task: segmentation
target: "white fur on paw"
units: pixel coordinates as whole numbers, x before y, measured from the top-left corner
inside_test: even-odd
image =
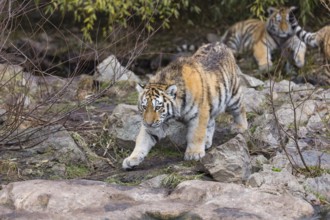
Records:
[[[205,151],[201,151],[203,152],[186,152],[184,158],[186,160],[197,160],[195,161],[199,160],[205,156]]]
[[[205,149],[209,149],[212,145],[212,143],[207,141],[205,145]]]
[[[124,160],[122,164],[122,168],[126,170],[129,169],[131,169],[136,166],[140,164],[141,162],[142,161],[138,158],[134,157],[132,158],[128,157],[125,159]]]

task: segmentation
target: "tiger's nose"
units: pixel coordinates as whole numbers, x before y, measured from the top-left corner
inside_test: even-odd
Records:
[[[153,118],[145,117],[143,121],[143,123],[147,126],[152,126],[155,122],[155,120]]]
[[[146,121],[142,122],[145,123],[143,124],[147,126],[151,126],[155,123],[151,121],[150,122]]]

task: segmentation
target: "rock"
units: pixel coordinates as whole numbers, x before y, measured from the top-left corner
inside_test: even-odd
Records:
[[[66,129],[60,125],[54,125],[54,126],[30,128],[18,135],[14,136],[15,138],[7,142],[12,147],[0,154],[0,160],[6,160],[10,159],[18,169],[18,176],[21,175],[26,179],[39,177],[40,178],[61,178],[76,177],[75,173],[71,173],[76,169],[84,169],[84,171],[88,170],[88,162],[84,153],[77,145]],[[4,174],[3,178],[6,180],[7,178]]]
[[[163,174],[158,176],[157,176],[147,180],[141,183],[140,186],[147,187],[156,188],[160,188],[162,185],[162,181],[167,177],[169,176],[167,174]]]
[[[246,185],[253,187],[257,187],[261,189],[275,194],[282,193],[289,191],[292,195],[299,196],[303,198],[305,191],[302,185],[300,185],[299,180],[294,176],[286,169],[279,169],[268,164],[264,164],[263,171],[256,173],[252,174],[247,181]]]
[[[252,169],[252,173],[257,172],[261,169],[262,169],[263,165],[264,164],[268,164],[269,162],[267,158],[265,156],[261,155],[257,155],[255,156],[251,156],[251,163]]]
[[[299,89],[299,85],[298,85],[291,81],[285,80],[283,80],[279,82],[274,83],[274,81],[268,80],[267,79],[264,83],[264,85],[269,91],[269,87],[272,87],[274,92],[279,93],[288,93],[290,91],[295,91]]]
[[[251,164],[247,146],[246,142],[243,136],[240,134],[235,137],[227,142],[219,146],[213,148],[207,152],[206,157],[202,158],[201,162],[203,166],[212,176],[216,181],[223,182],[242,182],[246,180],[251,173]]]
[[[252,135],[253,139],[257,140],[258,144],[258,146],[257,147],[261,149],[270,148],[274,149],[279,148],[280,144],[280,138],[278,130],[276,127],[276,123],[272,114],[271,114],[266,113],[257,117],[256,117],[253,123],[250,127],[255,127],[255,130]]]
[[[313,150],[307,150],[302,152],[302,155],[307,166],[310,167],[319,167],[323,169],[330,169],[330,155],[329,153]],[[290,155],[291,156],[295,166],[300,167],[298,168],[303,168],[305,167],[301,159],[300,158],[299,154],[295,153]]]
[[[108,184],[102,182],[83,180],[61,181],[34,180],[7,184],[0,192],[0,219],[7,219],[51,219],[149,219],[244,219],[248,220],[257,219],[271,219],[275,216],[279,219],[299,219],[303,217],[310,217],[313,213],[313,207],[306,201],[288,194],[272,194],[252,188],[246,188],[242,185],[195,180],[182,182],[170,193],[163,189],[153,189],[145,187],[127,187]]]
[[[294,82],[286,80],[283,80],[279,82],[274,83],[274,81],[268,80],[266,80],[264,86],[265,90],[269,93],[271,87],[273,92],[274,97],[279,98],[282,100],[288,101],[291,99],[295,102],[307,99],[314,99],[313,96],[314,91],[315,93],[315,88],[313,85],[309,84],[295,84]],[[289,93],[291,92],[291,97],[290,99]]]
[[[265,111],[264,106],[266,102],[266,96],[264,92],[255,90],[256,89],[250,88],[243,88],[243,93],[244,97],[243,101],[245,105],[246,111],[247,112],[254,112],[259,113]]]
[[[191,181],[186,181],[178,185],[178,186],[169,197],[174,200],[179,198],[190,203],[200,202],[204,202],[204,204],[198,206],[192,213],[197,213],[205,219],[273,219],[274,216],[279,219],[293,219],[310,215],[313,211],[310,204],[302,199],[286,194],[272,194],[254,189],[249,189],[237,184],[209,182],[195,180]],[[214,206],[213,212],[209,212],[207,209],[208,204]],[[283,210],[278,213],[275,213],[277,208]],[[267,214],[265,215],[262,210],[266,210]]]
[[[285,169],[289,172],[292,173],[292,166],[288,158],[285,154],[277,153],[276,156],[272,157],[270,160],[270,164],[273,168],[281,170]]]
[[[326,127],[325,122],[324,122],[319,114],[315,114],[310,117],[306,126],[307,130],[314,132],[323,132],[321,131],[326,130]]]
[[[142,120],[142,116],[138,110],[136,105],[119,104],[114,110],[112,114],[109,118],[109,122],[110,126],[109,130],[109,134],[121,140],[126,141],[131,141],[135,142],[137,134],[139,132]],[[185,144],[186,142],[185,136],[187,131],[185,125],[175,120],[172,120],[167,123],[169,125],[164,125],[164,137],[166,136],[170,139],[173,144],[180,146]]]
[[[255,174],[252,174],[249,178],[247,182],[247,186],[256,187],[260,187],[265,181],[265,180],[262,174],[258,173],[253,173]]]
[[[289,140],[285,147],[286,147],[286,148],[290,154],[297,154],[298,152],[296,144],[294,140],[293,139],[289,139]],[[308,139],[304,138],[302,138],[297,140],[299,148],[302,151],[304,151],[309,149],[309,147],[311,144]]]
[[[254,77],[247,75],[243,73],[241,73],[239,74],[240,80],[241,85],[246,87],[255,88],[261,86],[265,85],[264,84],[264,82]]]
[[[140,82],[141,81],[138,76],[137,76],[131,71],[122,66],[114,55],[110,55],[110,56],[103,60],[97,67],[96,73],[94,74],[95,80],[99,81],[103,81],[107,82],[112,81],[118,81],[127,80],[131,81]]]
[[[24,72],[22,67],[17,65],[0,64],[0,78],[3,83],[1,87],[0,97],[4,97],[0,101],[0,107],[5,104],[15,109],[19,109],[18,105],[19,106],[23,104],[24,108],[29,107],[33,102],[36,95],[37,89],[36,81],[34,76],[28,73]]]
[[[318,197],[322,197],[320,198],[325,199],[329,202],[330,202],[330,174],[323,174],[323,175],[318,177],[312,178],[307,178],[304,183],[306,190],[307,191],[312,193]]]
[[[310,116],[315,112],[316,108],[315,101],[311,100],[306,100],[303,105],[299,105],[300,106],[295,109],[296,114],[296,118],[294,118],[294,113],[293,106],[290,104],[285,104],[281,106],[279,110],[275,111],[279,122],[284,128],[288,129],[289,127],[293,127],[293,122],[294,124],[295,119],[298,126],[303,125],[301,124],[306,124]],[[294,104],[298,107],[298,102]]]

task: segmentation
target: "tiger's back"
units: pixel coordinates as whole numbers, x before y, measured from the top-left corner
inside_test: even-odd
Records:
[[[143,120],[141,128],[137,138],[135,147],[131,155],[123,161],[123,169],[131,168],[137,165],[141,162],[158,140],[164,137],[164,131],[163,126],[169,119],[173,118],[184,121],[187,125],[188,130],[187,135],[187,146],[185,154],[185,160],[200,160],[205,154],[205,150],[211,146],[215,127],[215,117],[220,113],[227,109],[234,117],[235,128],[239,131],[244,131],[247,127],[247,123],[245,110],[242,100],[242,95],[239,83],[238,75],[240,70],[230,49],[221,43],[203,45],[193,56],[189,57],[180,58],[161,70],[152,78],[146,86],[138,86],[139,96],[138,106],[142,114]]]
[[[220,40],[233,50],[234,53],[243,53],[249,51],[253,48],[253,44],[258,41],[265,37],[264,35],[265,33],[265,24],[263,21],[256,19],[249,19],[244,21],[238,22],[231,26],[225,33]]]
[[[195,115],[197,111],[208,111],[213,116],[224,110],[228,101],[240,92],[239,83],[237,75],[240,70],[231,51],[223,44],[218,43],[215,45],[210,44],[200,47],[192,57],[184,58],[179,59],[161,71],[154,77],[150,81],[151,84],[156,84],[160,83],[170,85],[175,83],[177,86],[177,103],[177,111],[180,115],[180,118],[188,121]],[[193,106],[199,106],[200,109],[194,109]]]

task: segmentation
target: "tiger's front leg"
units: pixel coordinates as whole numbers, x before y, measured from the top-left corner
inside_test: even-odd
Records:
[[[122,164],[122,168],[125,169],[130,169],[138,165],[142,162],[149,152],[151,148],[155,145],[158,140],[159,137],[148,132],[146,127],[143,124],[140,129],[139,133],[137,137],[135,147],[133,151],[129,157],[125,158]]]
[[[188,124],[187,143],[187,147],[184,158],[186,160],[198,160],[205,156],[205,149],[206,135],[208,120],[208,115],[207,115],[202,114],[197,117],[191,120]]]
[[[271,54],[271,50],[266,44],[261,41],[258,41],[253,47],[253,55],[258,65],[260,71],[266,71],[272,67]]]

